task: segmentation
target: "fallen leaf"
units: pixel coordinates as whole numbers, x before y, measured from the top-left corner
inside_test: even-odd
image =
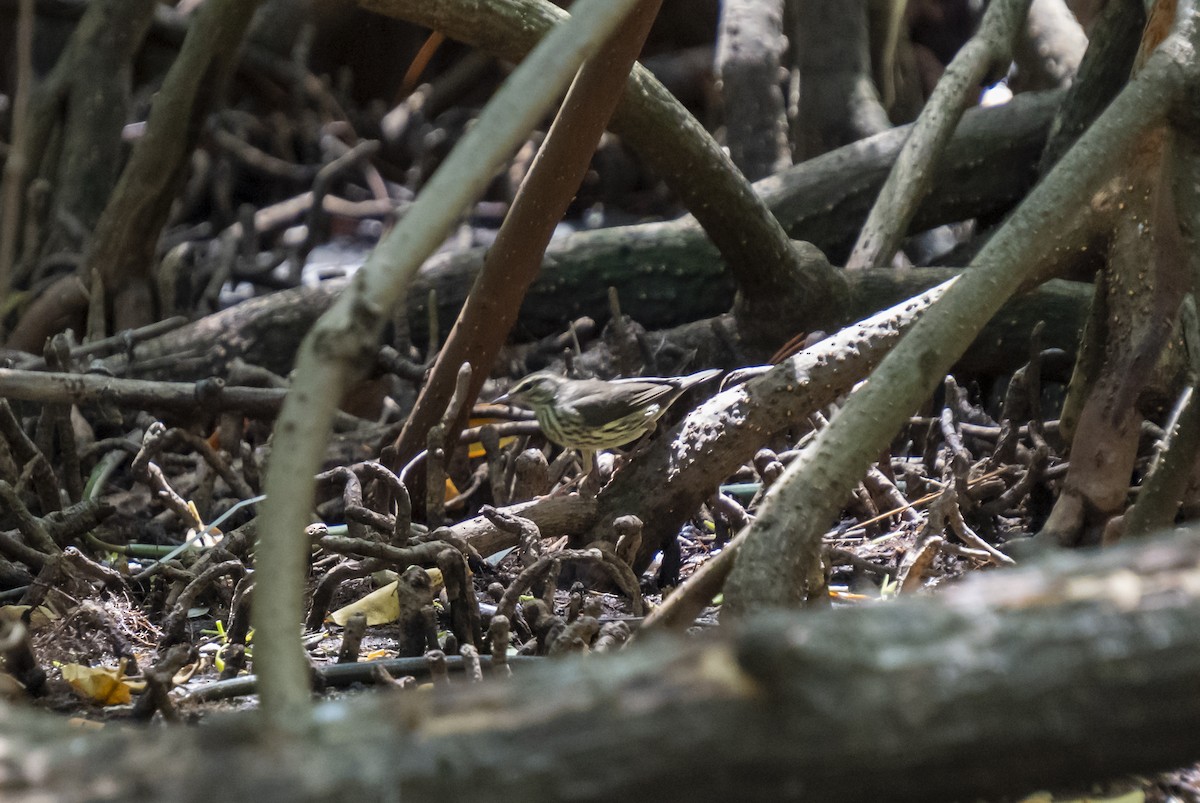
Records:
[[[125,680],[124,671],[125,661],[116,668],[90,667],[79,664],[64,664],[61,668],[62,675],[75,691],[87,699],[105,705],[128,704],[131,700],[131,685]]]

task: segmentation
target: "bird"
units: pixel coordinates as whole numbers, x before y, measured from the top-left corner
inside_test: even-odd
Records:
[[[710,369],[682,377],[636,377],[610,380],[590,379],[569,379],[547,371],[533,373],[521,379],[496,401],[513,402],[532,409],[545,436],[554,443],[568,449],[578,449],[582,452],[584,472],[590,471],[594,451],[623,446],[654,430],[657,422],[671,404],[690,388],[720,375],[720,370]]]

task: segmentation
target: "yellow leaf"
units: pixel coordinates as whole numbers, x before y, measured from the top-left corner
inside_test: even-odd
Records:
[[[64,664],[61,669],[62,675],[75,691],[87,699],[105,705],[128,704],[131,700],[130,686],[124,679],[124,660],[117,668],[89,667],[78,664]]]
[[[397,583],[393,582],[374,591],[359,600],[333,612],[329,618],[339,626],[345,626],[350,617],[356,613],[361,612],[367,617],[367,626],[385,624],[396,620],[399,615],[399,604],[396,593]]]
[[[486,452],[481,442],[476,441],[469,444],[468,449],[468,458],[473,459],[484,457]],[[507,419],[487,418],[470,418],[468,424],[469,427],[481,426],[490,423],[501,423]],[[499,443],[500,448],[504,448],[517,439],[514,435],[500,438]]]
[[[385,624],[396,620],[399,615],[399,605],[396,593],[397,582],[393,581],[368,594],[364,597],[330,614],[329,619],[339,626],[344,626],[353,614],[362,612],[367,616],[367,626]],[[433,594],[439,592],[443,582],[440,569],[433,568],[425,570],[433,586]]]
[[[431,582],[432,586],[432,593],[436,595],[440,592],[444,584],[442,572],[439,568],[427,568],[425,571]]]
[[[459,495],[459,491],[451,479],[448,476],[445,481],[445,500],[449,501]]]

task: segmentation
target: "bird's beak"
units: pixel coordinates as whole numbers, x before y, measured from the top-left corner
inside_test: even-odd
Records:
[[[495,404],[506,404],[511,401],[509,393],[505,392],[498,397],[492,400],[490,403]]]

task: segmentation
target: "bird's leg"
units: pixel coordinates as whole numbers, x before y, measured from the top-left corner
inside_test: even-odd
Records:
[[[580,473],[552,490],[549,496],[555,496],[566,493],[578,487],[582,492],[584,481],[594,474],[598,475],[598,471],[592,471],[594,452],[587,450],[580,450]],[[568,452],[574,453],[574,450],[569,449],[564,451],[564,455]],[[591,495],[595,495],[594,490]]]
[[[569,481],[555,488],[549,495],[554,496],[567,492],[577,488],[580,495],[589,498],[593,497],[599,492],[602,481],[602,475],[596,451],[590,450],[584,450],[580,449],[581,473]]]
[[[602,480],[601,471],[596,452],[591,450],[580,450],[584,466],[584,474],[580,477],[579,491],[580,495],[587,498],[595,497],[600,489]]]

